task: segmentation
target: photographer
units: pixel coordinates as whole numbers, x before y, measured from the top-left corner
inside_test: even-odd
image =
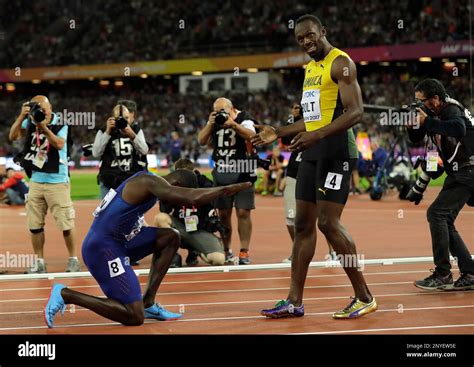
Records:
[[[117,188],[121,183],[134,174],[140,171],[145,170],[147,166],[146,155],[149,149],[144,136],[143,132],[135,121],[137,110],[136,104],[132,101],[122,100],[113,108],[113,115],[107,119],[105,131],[98,131],[95,138],[92,148],[92,155],[101,159],[100,169],[98,179],[101,195],[103,199],[109,190]]]
[[[281,182],[283,177],[284,171],[283,162],[284,164],[284,157],[281,153],[280,149],[278,145],[274,145],[271,153],[267,155],[266,159],[270,161],[271,163],[268,171],[265,171],[263,175],[263,190],[261,194],[263,196],[269,195],[269,181],[274,179],[274,187],[273,196],[283,196],[280,190],[281,186]]]
[[[30,179],[30,185],[26,203],[26,208],[28,227],[30,231],[34,251],[38,258],[36,265],[26,271],[28,273],[46,273],[46,266],[44,260],[43,251],[45,240],[44,229],[46,213],[49,208],[59,229],[63,232],[65,243],[69,253],[69,259],[66,272],[75,272],[80,270],[80,264],[76,255],[74,229],[74,220],[75,214],[70,194],[70,184],[68,168],[68,126],[61,124],[57,115],[52,112],[52,107],[47,97],[43,96],[35,96],[31,101],[23,104],[21,112],[10,129],[9,139],[13,141],[25,137],[23,151],[17,159]]]
[[[213,234],[220,231],[221,235],[225,234],[225,230],[221,224],[216,214],[214,206],[210,204],[198,207],[173,206],[161,201],[160,206],[161,212],[155,220],[159,222],[158,227],[166,227],[171,226],[179,231],[181,238],[181,247],[188,250],[189,254],[186,259],[187,265],[197,265],[197,256],[200,256],[206,264],[217,266],[224,265],[225,259],[224,251],[221,239]],[[213,187],[213,182],[206,177],[195,170],[192,162],[188,159],[179,159],[174,166],[175,170],[183,169],[192,171],[196,174],[198,181],[198,188],[204,188]],[[181,257],[177,253],[173,262],[174,267],[181,267]],[[165,213],[171,214],[171,216],[164,214]],[[163,225],[164,222],[169,225]]]
[[[213,149],[212,157],[216,165],[213,171],[214,184],[220,186],[241,182],[249,181],[250,175],[254,173],[256,167],[252,167],[253,159],[248,157],[247,151],[250,138],[255,132],[255,121],[244,111],[237,110],[228,98],[218,98],[214,103],[207,125],[199,132],[198,141],[200,145],[212,145]],[[229,232],[223,239],[227,262],[233,261],[233,255],[230,247],[232,231],[231,218],[233,205],[235,205],[237,214],[239,235],[241,247],[239,255],[239,264],[244,265],[250,263],[248,252],[252,229],[251,212],[255,207],[255,189],[252,187],[231,197],[225,197],[217,199],[216,206],[219,210],[219,214],[224,226],[228,228]]]
[[[470,290],[474,289],[474,263],[467,247],[455,227],[454,223],[459,213],[466,203],[473,206],[474,192],[474,120],[469,111],[458,102],[447,95],[444,86],[436,79],[426,79],[418,84],[415,88],[415,97],[419,106],[417,120],[419,128],[409,128],[408,132],[411,140],[415,142],[421,141],[426,135],[428,137],[426,146],[427,154],[424,166],[427,173],[439,175],[438,155],[441,159],[447,176],[442,189],[435,200],[428,209],[427,214],[432,240],[432,249],[436,268],[432,275],[423,280],[416,281],[414,286],[429,290]],[[461,275],[454,283],[451,271],[450,253],[456,258]],[[422,191],[414,189],[409,193],[408,200],[417,201],[421,200]],[[425,180],[421,186],[425,189],[427,184]]]

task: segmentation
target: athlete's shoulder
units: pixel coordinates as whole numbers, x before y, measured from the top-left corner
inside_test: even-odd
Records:
[[[345,80],[352,80],[356,79],[357,75],[357,69],[355,63],[346,53],[342,53],[335,56],[331,68],[331,76],[334,81]]]

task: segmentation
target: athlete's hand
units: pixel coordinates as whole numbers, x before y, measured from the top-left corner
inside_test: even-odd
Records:
[[[246,183],[231,184],[233,185],[224,186],[223,189],[223,196],[230,196],[234,195],[239,192],[249,188],[253,186],[253,184],[249,182],[244,182]]]
[[[267,125],[255,125],[255,129],[259,130],[259,133],[252,136],[251,137],[251,141],[254,146],[259,146],[271,144],[273,142],[278,139],[275,128],[272,127]]]
[[[317,131],[313,131],[309,132],[301,132],[299,133],[292,139],[291,144],[288,149],[293,152],[299,152],[307,149],[308,148],[320,139],[320,137]]]

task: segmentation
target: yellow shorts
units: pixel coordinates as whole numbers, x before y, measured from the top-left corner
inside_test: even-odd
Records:
[[[75,213],[70,194],[70,183],[64,183],[50,184],[44,183],[29,182],[29,190],[25,204],[27,216],[27,227],[31,230],[44,228],[46,215],[49,207],[57,226],[62,232],[74,228],[74,223]]]

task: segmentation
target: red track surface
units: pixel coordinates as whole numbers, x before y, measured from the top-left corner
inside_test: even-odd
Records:
[[[289,270],[265,270],[222,273],[168,274],[157,295],[157,300],[174,311],[184,310],[184,320],[169,322],[148,322],[140,327],[123,327],[82,308],[68,309],[64,317],[57,316],[55,329],[47,329],[43,323],[42,308],[48,296],[52,280],[32,280],[0,281],[0,334],[22,333],[59,334],[94,333],[187,334],[221,333],[238,334],[282,333],[402,333],[431,334],[435,333],[474,334],[474,292],[426,292],[413,287],[413,281],[427,276],[431,264],[409,264],[411,265],[366,266],[364,273],[369,286],[379,303],[379,311],[357,320],[344,321],[331,319],[331,313],[347,304],[352,293],[349,282],[341,268],[310,269],[305,295],[306,316],[300,319],[267,320],[259,315],[259,310],[271,306],[275,301],[286,297],[289,284]],[[437,191],[431,188],[428,197],[418,208],[391,195],[380,202],[373,202],[366,196],[351,197],[342,220],[356,241],[359,251],[366,259],[420,256],[431,256],[431,244],[426,219],[426,208]],[[257,210],[253,213],[254,229],[251,252],[253,263],[278,263],[290,253],[290,241],[285,229],[281,199],[257,197]],[[2,208],[0,210],[0,248],[15,254],[32,253],[22,209]],[[46,259],[49,272],[63,271],[66,261],[66,253],[61,236],[49,217],[46,228]],[[91,213],[97,202],[76,201],[78,245],[85,234],[92,218]],[[474,209],[466,207],[459,216],[456,226],[467,244],[474,243]],[[92,278],[73,278],[61,281],[74,289],[99,296],[103,295]],[[316,260],[322,260],[327,250],[324,238],[319,234]],[[238,242],[234,233],[234,250],[238,250]],[[143,284],[147,277],[139,277]],[[148,261],[144,261],[141,266],[147,266]],[[12,273],[19,272],[23,269],[15,269]]]

